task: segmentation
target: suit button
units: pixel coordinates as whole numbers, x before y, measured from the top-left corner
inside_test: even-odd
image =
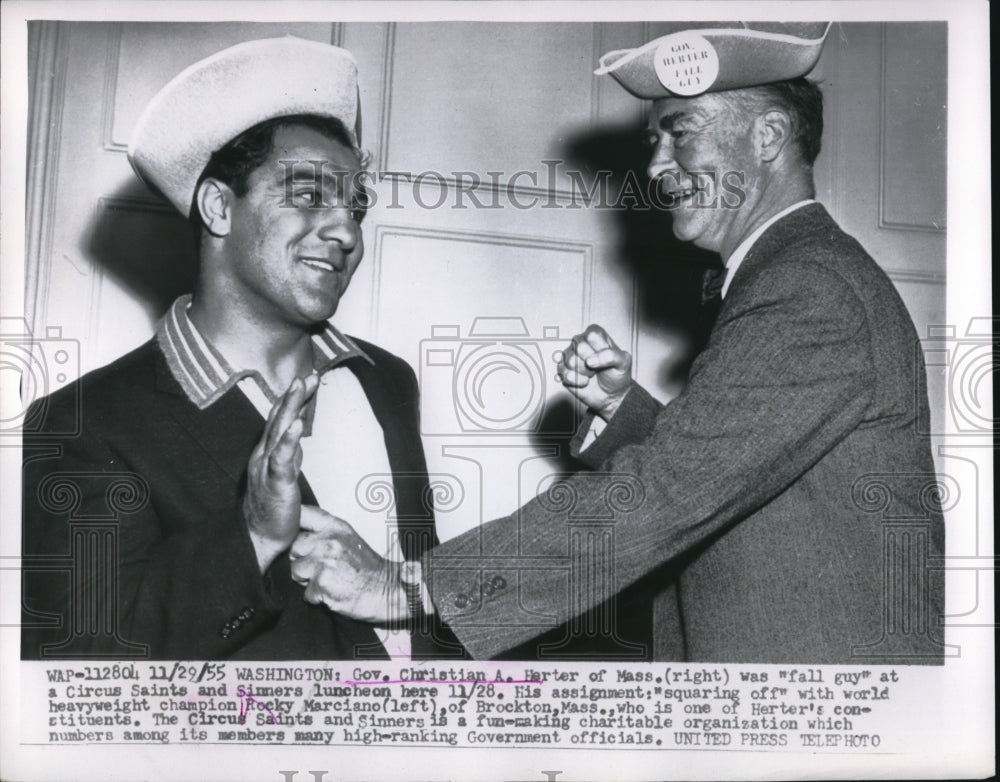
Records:
[[[505,588],[507,584],[505,578],[499,575],[497,575],[491,580],[490,584],[493,588],[497,590],[501,590]]]
[[[454,603],[455,607],[459,609],[463,609],[467,607],[469,603],[469,599],[467,595],[462,593],[455,596]]]
[[[230,623],[233,629],[237,629],[241,626],[242,622],[240,618],[236,617]]]
[[[240,618],[244,621],[248,621],[253,618],[254,610],[250,607],[245,607],[241,613]]]
[[[481,592],[487,597],[491,596],[494,593],[495,589],[491,581],[490,583],[485,584]]]
[[[233,629],[231,625],[227,623],[220,629],[220,633],[221,637],[225,639],[230,637]]]

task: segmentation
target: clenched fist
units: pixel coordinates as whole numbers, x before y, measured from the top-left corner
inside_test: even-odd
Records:
[[[631,386],[631,355],[618,347],[602,327],[591,324],[583,333],[574,337],[557,361],[557,378],[574,396],[586,405],[592,412],[605,420],[610,420]]]

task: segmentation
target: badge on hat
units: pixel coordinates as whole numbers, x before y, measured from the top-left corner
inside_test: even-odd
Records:
[[[642,99],[654,99],[671,96],[691,97],[705,93],[735,89],[790,79],[805,75],[814,67],[819,57],[829,29],[829,23],[720,23],[686,23],[675,31],[654,40],[639,48],[613,51],[601,56],[597,75],[610,74],[632,94]]]
[[[324,43],[289,36],[245,42],[219,52],[192,65],[176,76],[154,96],[135,124],[127,157],[140,178],[160,191],[185,216],[191,208],[197,181],[213,153],[244,131],[265,120],[287,115],[310,114],[339,119],[360,144],[360,111],[356,61],[349,51]]]

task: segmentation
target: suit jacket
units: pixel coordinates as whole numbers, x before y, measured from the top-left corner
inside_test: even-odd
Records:
[[[676,589],[657,606],[661,627],[672,628],[657,655],[694,661],[854,663],[942,662],[942,648],[935,636],[943,603],[943,577],[930,566],[944,550],[944,534],[929,443],[915,430],[918,413],[926,414],[925,372],[914,326],[892,283],[856,241],[841,231],[822,206],[814,203],[789,214],[765,230],[735,274],[704,351],[695,360],[686,390],[664,407],[635,385],[602,435],[581,456],[600,471],[577,474],[509,516],[448,542],[426,555],[425,565],[435,605],[473,657],[487,658],[573,614],[586,611],[641,578],[677,576]]]
[[[42,401],[32,413],[43,418],[38,435],[25,437],[24,504],[23,656],[143,656],[180,659],[348,659],[386,656],[371,627],[303,601],[303,589],[291,580],[287,557],[279,557],[262,578],[241,512],[249,455],[262,433],[264,420],[236,386],[208,408],[200,411],[182,392],[154,339],[132,352]],[[436,541],[425,460],[419,436],[416,378],[408,364],[374,345],[360,343],[375,364],[354,358],[346,364],[359,380],[382,427],[393,477],[404,554],[413,559]],[[317,504],[305,477],[300,480],[303,503]]]

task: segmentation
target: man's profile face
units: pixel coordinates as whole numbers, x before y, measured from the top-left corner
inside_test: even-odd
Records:
[[[744,201],[743,190],[751,186],[755,178],[756,163],[751,144],[751,117],[739,117],[729,103],[713,93],[691,98],[666,97],[653,103],[648,131],[653,154],[648,167],[649,178],[657,182],[661,202],[670,206],[675,237],[683,241],[689,241],[702,248],[719,252],[726,239],[741,223],[739,216]]]
[[[270,155],[248,178],[248,191],[243,197],[233,196],[231,229],[227,241],[226,283],[230,293],[247,306],[255,320],[268,320],[308,327],[332,317],[364,253],[360,219],[363,213],[357,209],[359,162],[354,150],[310,127],[291,125],[276,128]]]

